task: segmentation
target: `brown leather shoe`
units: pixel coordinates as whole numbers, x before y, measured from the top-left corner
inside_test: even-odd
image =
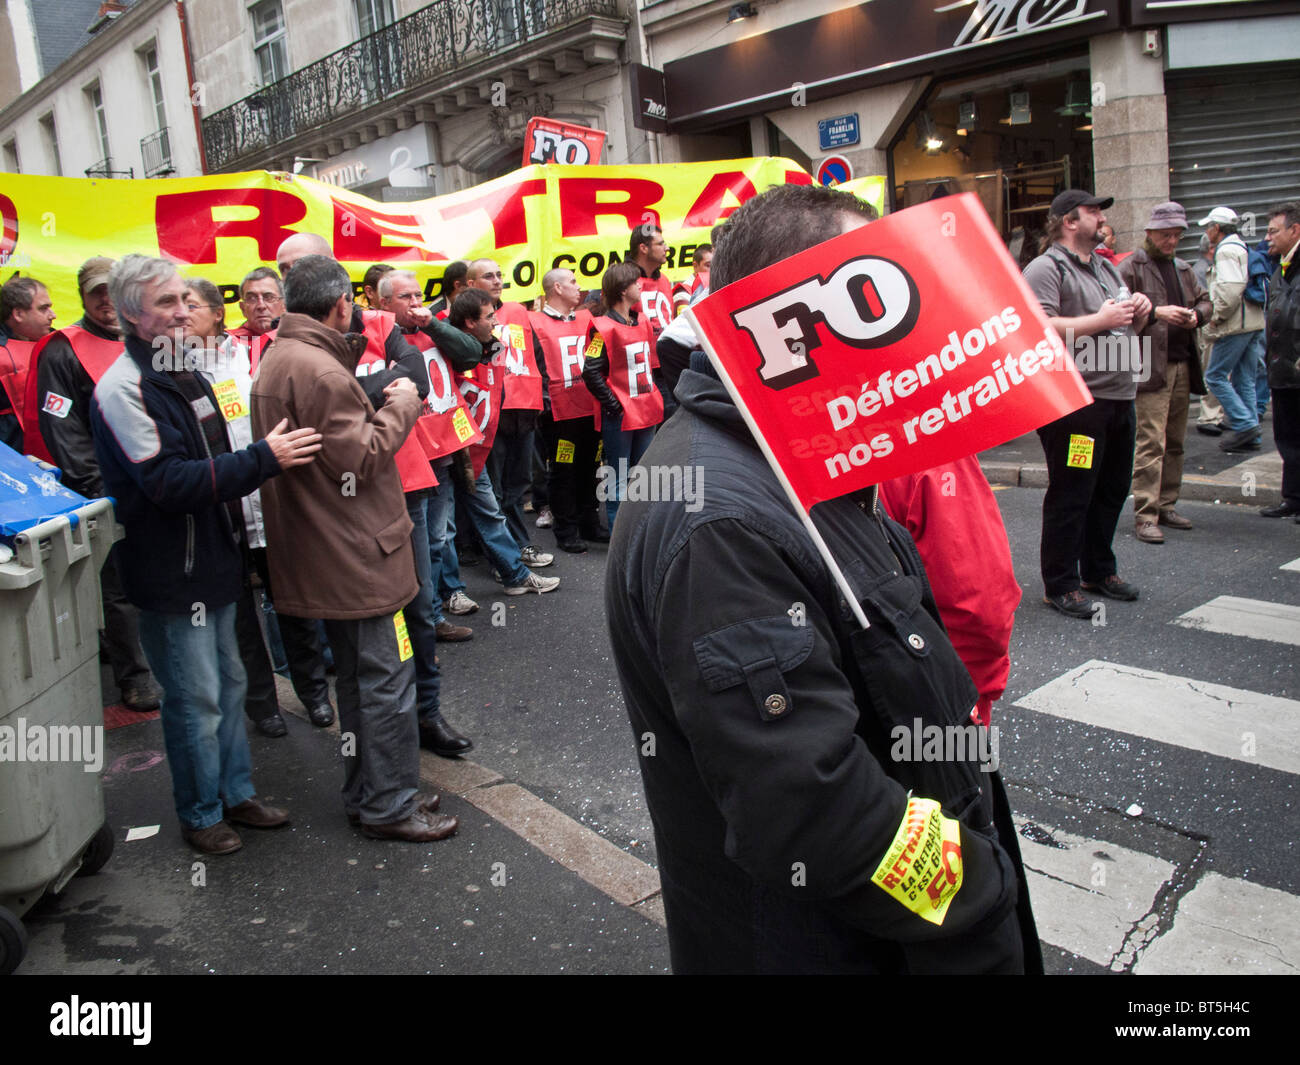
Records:
[[[1136,538],[1143,542],[1153,544],[1161,544],[1165,543],[1165,537],[1156,522],[1146,521],[1137,523],[1135,531]]]
[[[435,626],[436,640],[440,642],[463,642],[472,638],[473,632],[472,628],[465,626],[459,626],[445,619]]]
[[[440,804],[440,796],[436,793],[419,793],[416,797],[416,809],[428,812],[436,811]],[[347,817],[350,825],[355,827],[361,825],[360,814],[348,812]]]
[[[1193,523],[1178,513],[1172,508],[1160,512],[1158,520],[1159,524],[1176,529],[1185,530],[1193,528]]]
[[[223,821],[207,828],[193,829],[182,826],[182,837],[195,849],[207,855],[223,855],[235,852],[242,847],[242,841],[231,826]]]
[[[432,812],[416,808],[406,820],[394,823],[378,825],[365,824],[361,826],[362,832],[370,838],[398,840],[412,842],[426,842],[443,840],[454,834],[459,826],[457,817]]]
[[[225,818],[234,823],[256,828],[273,828],[282,826],[288,823],[290,818],[288,811],[267,805],[256,798],[252,798],[234,807],[225,807],[224,812]]]

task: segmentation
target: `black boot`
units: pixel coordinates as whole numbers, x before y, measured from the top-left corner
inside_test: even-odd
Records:
[[[445,721],[439,711],[429,718],[419,721],[420,746],[441,756],[450,758],[462,755],[473,749],[473,742],[458,732]]]

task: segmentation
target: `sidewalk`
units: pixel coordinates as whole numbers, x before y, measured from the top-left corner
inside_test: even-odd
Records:
[[[72,880],[60,897],[43,899],[25,918],[31,946],[18,974],[365,973],[651,973],[668,971],[667,943],[655,871],[519,787],[472,763],[443,760],[422,751],[422,781],[442,794],[442,810],[460,817],[459,834],[447,841],[421,845],[370,840],[348,825],[341,806],[337,727],[323,731],[308,724],[286,683],[280,694],[290,735],[272,741],[250,730],[255,782],[263,799],[291,810],[292,824],[279,830],[240,829],[244,849],[225,857],[205,857],[183,843],[175,817],[159,719],[155,716],[107,732],[104,783],[108,817],[117,839],[114,854],[100,874]],[[154,835],[127,841],[128,831],[156,827]]]
[[[1223,438],[1207,436],[1196,431],[1195,424],[1200,408],[1198,399],[1193,397],[1185,443],[1185,463],[1181,500],[1242,504],[1258,508],[1280,503],[1281,459],[1273,443],[1271,411],[1264,419],[1261,451],[1227,454],[1219,450],[1218,445]],[[981,466],[990,484],[1047,488],[1047,472],[1037,434],[1031,433],[979,454]]]

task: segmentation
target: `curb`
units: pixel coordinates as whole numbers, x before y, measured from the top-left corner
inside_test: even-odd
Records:
[[[1218,503],[1236,503],[1256,507],[1274,505],[1281,502],[1280,481],[1255,475],[1255,482],[1248,486],[1241,473],[1232,473],[1239,468],[1234,466],[1230,471],[1211,477],[1185,476],[1181,485],[1180,500]],[[1026,464],[981,460],[981,467],[990,485],[1038,488],[1044,489],[1048,486],[1047,467],[1043,464]]]

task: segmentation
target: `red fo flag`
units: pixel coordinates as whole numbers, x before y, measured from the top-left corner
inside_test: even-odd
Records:
[[[967,193],[912,207],[826,242],[721,289],[687,311],[708,354],[788,491],[807,510],[822,501],[995,446],[1090,404],[1092,397],[974,194]]]

